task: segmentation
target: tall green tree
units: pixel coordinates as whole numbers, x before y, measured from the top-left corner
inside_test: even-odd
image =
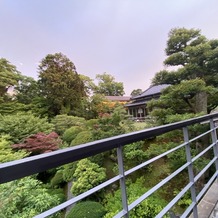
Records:
[[[97,81],[98,79],[98,84],[94,91],[96,93],[102,94],[106,96],[123,96],[125,94],[123,84],[122,82],[116,82],[114,77],[112,75],[105,73],[101,74],[97,74],[96,77]]]
[[[39,86],[36,80],[35,80],[31,77],[21,75],[20,77],[20,81],[19,82],[15,88],[16,94],[16,100],[21,103],[25,104],[29,104],[33,102],[33,99],[37,98],[40,94],[40,91]]]
[[[164,70],[161,71],[156,74],[152,81],[152,85],[163,84],[179,85],[182,81],[184,84],[175,88],[168,88],[174,92],[176,88],[181,93],[176,98],[174,95],[174,102],[178,102],[179,98],[183,104],[192,108],[192,113],[197,113],[201,112],[208,113],[218,106],[218,100],[214,98],[215,93],[218,93],[218,48],[218,40],[209,40],[199,32],[201,30],[180,28],[175,28],[170,31],[166,49],[165,50],[167,57],[163,64],[168,67],[176,67],[177,69],[172,71]],[[172,104],[178,107],[183,108],[182,104]],[[202,81],[198,88],[195,86],[199,83],[199,79]],[[210,86],[210,91],[208,92],[207,86]],[[185,80],[187,83],[188,87],[185,86]],[[162,103],[165,98],[161,98]],[[169,99],[167,96],[165,99]],[[192,89],[193,86],[194,92]]]
[[[130,95],[133,97],[141,94],[142,93],[142,89],[134,89],[131,93]]]
[[[39,82],[35,80],[31,77],[21,75],[20,81],[19,81],[17,86],[15,88],[16,96],[15,94],[14,98],[19,104],[23,104],[25,107],[27,111],[27,109],[30,111],[35,115],[42,117],[48,117],[49,113],[49,107],[48,103],[42,94],[40,89]]]
[[[54,54],[48,54],[41,62],[39,66],[39,82],[42,94],[46,100],[47,104],[49,108],[50,114],[52,116],[60,114],[75,114],[75,110],[79,108],[81,103],[81,99],[85,94],[84,85],[77,72],[75,66],[66,56],[61,53],[56,53]]]
[[[209,40],[201,34],[200,30],[196,29],[174,28],[169,33],[169,37],[167,41],[167,46],[165,50],[167,57],[164,62],[165,66],[176,66],[178,69],[174,71],[168,71],[164,70],[156,74],[152,82],[154,84],[161,84],[165,83],[172,84],[176,84],[180,83],[184,79],[188,80],[198,78],[203,79],[206,83],[206,85],[212,85],[218,88],[218,75],[217,77],[218,69],[218,63],[217,59],[218,55],[218,39],[213,40]]]
[[[96,88],[96,85],[95,84],[91,78],[85,75],[79,74],[80,79],[82,80],[84,84],[84,88],[87,96],[93,93],[93,92]]]
[[[18,81],[20,77],[20,75],[15,66],[10,63],[9,61],[4,58],[0,58],[0,98],[2,98],[7,92],[9,88],[14,86],[17,85]]]

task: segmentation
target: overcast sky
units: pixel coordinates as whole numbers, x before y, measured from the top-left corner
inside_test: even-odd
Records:
[[[218,38],[218,0],[0,0],[0,57],[8,59],[11,63],[15,65],[22,74],[38,79],[37,67],[39,62],[48,54],[53,54],[59,52],[63,53],[75,64],[78,73],[86,75],[93,79],[96,75],[106,72],[114,76],[117,82],[123,82],[126,95],[130,94],[132,90],[140,88],[144,90],[148,88],[155,73],[164,69],[163,62],[165,58],[164,48],[165,50],[169,31],[173,28],[180,27],[201,29],[201,33],[209,39]]]

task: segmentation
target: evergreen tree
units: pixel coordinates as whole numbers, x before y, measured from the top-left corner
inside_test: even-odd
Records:
[[[80,107],[82,97],[86,95],[85,94],[84,85],[77,72],[74,64],[64,55],[60,53],[54,54],[48,54],[41,62],[39,66],[39,82],[41,93],[45,99],[50,113],[50,116],[54,116],[60,114],[71,114],[75,115],[75,111]]]

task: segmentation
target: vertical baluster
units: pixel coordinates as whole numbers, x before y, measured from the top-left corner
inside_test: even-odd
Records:
[[[193,214],[194,218],[198,218],[197,206],[196,197],[196,193],[194,180],[194,176],[192,160],[191,151],[189,140],[188,128],[186,127],[183,128],[184,141],[187,143],[185,147],[186,151],[186,158],[188,163],[190,163],[190,165],[188,167],[189,180],[192,184],[191,189],[190,187],[192,202],[196,203],[195,204],[195,205],[193,209]]]
[[[212,143],[214,143],[213,150],[215,158],[216,156],[217,158],[215,162],[216,171],[218,174],[218,151],[217,136],[216,131],[213,119],[211,119],[210,122],[210,129],[214,131],[211,132]]]
[[[121,190],[122,198],[122,204],[123,208],[126,213],[124,217],[127,218],[129,217],[128,210],[127,196],[126,189],[125,177],[124,170],[123,155],[122,148],[120,145],[117,149],[118,165],[119,169],[120,181]]]

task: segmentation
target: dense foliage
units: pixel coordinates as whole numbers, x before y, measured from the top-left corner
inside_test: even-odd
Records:
[[[164,200],[161,200],[160,197],[156,196],[152,196],[144,201],[134,209],[130,212],[130,217],[136,218],[140,217],[147,218],[152,218],[160,212],[164,205]],[[121,190],[120,189],[116,191],[114,192],[116,193],[110,193],[106,196],[106,200],[105,207],[108,212],[104,217],[105,218],[110,218],[117,214],[122,208]],[[141,177],[135,182],[130,182],[130,183],[127,189],[128,201],[129,205],[131,203],[147,191],[147,189],[144,184],[147,182]]]
[[[218,85],[217,68],[218,64],[217,60],[218,56],[218,40],[208,40],[205,36],[201,35],[200,30],[180,28],[175,28],[170,31],[167,43],[166,53],[167,57],[164,63],[167,66],[177,66],[177,70],[170,71],[164,70],[157,73],[152,81],[152,85],[163,84],[170,84],[172,85],[163,95],[157,103],[152,102],[152,106],[158,108],[153,115],[161,119],[167,115],[178,113],[178,114],[187,113],[209,113],[218,106],[218,100],[214,97],[218,92]],[[174,109],[174,107],[180,108],[180,111]],[[166,105],[171,107],[166,109]],[[185,111],[181,111],[184,107]],[[171,96],[171,103],[169,101]]]
[[[24,140],[22,143],[17,144],[13,144],[12,147],[15,150],[24,150],[28,151],[31,155],[35,155],[49,152],[53,151],[58,150],[61,144],[61,140],[59,138],[58,134],[54,132],[47,134],[40,132],[39,133],[32,135]]]
[[[105,169],[100,167],[96,164],[87,159],[83,159],[78,162],[77,167],[74,174],[73,175],[74,181],[72,186],[71,191],[74,195],[77,195],[82,193],[96,186],[102,182],[106,179],[106,176]]]
[[[14,143],[18,143],[20,142],[27,137],[28,137],[33,134],[37,134],[39,132],[49,133],[54,130],[53,129],[53,124],[49,123],[48,122],[46,118],[39,118],[34,116],[33,114],[29,113],[23,114],[25,113],[20,113],[11,115],[6,115],[4,116],[0,115],[0,135],[2,135],[6,134],[10,135],[10,140],[14,142]]]
[[[14,86],[17,85],[18,81],[19,81],[20,75],[15,66],[13,65],[7,60],[3,58],[0,58],[0,102],[6,99],[4,99],[4,98],[7,93],[7,92],[9,89],[9,88]]]
[[[7,218],[9,217],[14,218],[28,218],[32,217],[61,203],[64,199],[64,195],[62,190],[53,190],[48,187],[38,180],[30,177],[26,177],[26,178],[0,185],[0,203],[1,201],[0,208],[0,217]],[[58,214],[51,217],[61,217]]]
[[[97,74],[96,77],[96,78],[98,81],[98,86],[95,87],[94,92],[97,93],[102,94],[106,96],[123,96],[124,94],[124,90],[123,83],[121,82],[116,82],[114,77],[109,74],[105,73],[101,74]]]
[[[0,137],[0,163],[9,162],[9,161],[18,160],[23,158],[29,154],[30,153],[20,150],[16,152],[10,146],[12,142],[9,140],[10,136],[5,135]]]
[[[94,218],[101,218],[103,217],[105,213],[105,209],[104,208],[100,203],[92,201],[86,201],[77,204],[72,208],[66,218],[83,218],[87,217]]]
[[[71,114],[75,114],[75,110],[79,107],[81,103],[81,99],[85,94],[84,85],[77,72],[74,64],[64,55],[60,53],[53,54],[55,55],[50,54],[45,57],[41,62],[39,66],[39,81],[41,93],[44,97],[47,104],[50,115],[66,114],[70,113]]]

